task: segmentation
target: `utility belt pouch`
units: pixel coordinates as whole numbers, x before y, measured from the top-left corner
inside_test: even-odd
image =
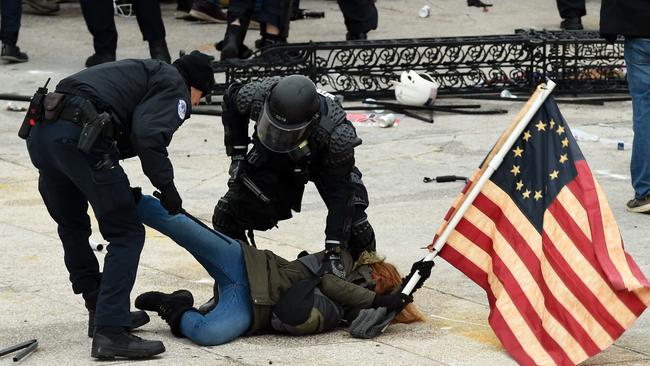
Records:
[[[77,147],[81,151],[87,154],[91,151],[96,142],[104,130],[111,120],[111,115],[105,112],[98,114],[91,102],[86,100],[79,106],[79,122],[81,122],[82,128]]]
[[[65,97],[65,94],[53,92],[46,95],[44,99],[44,122],[52,122],[57,121],[65,105],[63,101]]]

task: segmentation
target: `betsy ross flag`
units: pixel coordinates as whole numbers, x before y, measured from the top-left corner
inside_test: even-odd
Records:
[[[603,191],[594,178],[566,123],[553,99],[549,97],[534,115],[471,204],[447,239],[439,255],[487,291],[490,308],[489,323],[506,350],[522,365],[575,365],[607,348],[638,318],[650,303],[650,285],[631,257],[625,252],[618,228]],[[485,170],[485,162],[451,208],[444,220],[449,221],[471,187]]]

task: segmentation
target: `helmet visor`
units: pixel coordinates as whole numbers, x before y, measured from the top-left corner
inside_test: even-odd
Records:
[[[284,122],[278,120],[271,115],[269,108],[268,103],[265,103],[261,116],[256,126],[257,135],[265,147],[275,152],[282,153],[286,153],[296,148],[302,142],[307,138],[307,128],[312,122],[318,118],[319,114],[317,113],[309,120],[301,123],[288,125]]]

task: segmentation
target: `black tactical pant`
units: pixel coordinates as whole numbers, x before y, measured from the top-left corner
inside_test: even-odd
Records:
[[[115,26],[113,4],[112,0],[80,0],[83,15],[88,29],[92,35],[95,53],[107,55],[115,55],[116,51],[118,34]],[[132,0],[131,2],[136,15],[137,21],[144,40],[150,42],[155,42],[164,40],[166,35],[161,13],[159,2],[154,0]]]
[[[95,315],[95,325],[129,326],[132,322],[129,311],[131,291],[135,280],[140,255],[144,242],[144,228],[139,218],[126,174],[117,163],[118,155],[117,149],[107,140],[98,142],[92,154],[83,154],[76,147],[81,127],[67,121],[60,120],[54,123],[42,123],[32,129],[27,145],[31,161],[39,171],[39,190],[49,213],[58,225],[58,233],[63,245],[65,262],[74,293],[90,294],[99,289]],[[103,275],[99,271],[99,265],[88,241],[91,230],[88,208],[89,201],[93,209],[102,235],[109,243],[104,261]],[[105,155],[115,162],[114,166],[101,169],[96,168]],[[91,309],[94,304],[88,304]]]
[[[290,10],[287,5],[289,3],[285,0],[264,0],[261,5],[261,8],[256,9],[256,0],[231,0],[228,9],[228,14],[229,22],[238,19],[248,21],[255,14],[257,20],[261,23],[267,23],[282,29],[289,16]]]
[[[581,17],[586,15],[586,11],[585,0],[556,0],[560,16],[564,19],[567,18],[577,17]]]
[[[348,32],[353,34],[366,33],[377,28],[378,22],[378,15],[374,0],[338,0],[338,4],[343,14],[346,27]]]
[[[18,0],[2,0],[0,3],[0,35],[2,43],[8,45],[15,46],[17,42],[21,22],[22,6],[22,1]]]

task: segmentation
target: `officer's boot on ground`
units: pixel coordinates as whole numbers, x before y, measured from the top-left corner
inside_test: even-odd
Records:
[[[162,342],[158,341],[149,341],[130,334],[124,327],[114,326],[98,326],[94,333],[91,351],[91,356],[95,358],[106,359],[112,359],[116,357],[132,359],[148,358],[164,352],[165,348]]]
[[[183,314],[188,311],[197,311],[193,306],[193,297],[190,291],[184,290],[179,290],[170,294],[154,291],[144,293],[138,296],[135,301],[135,305],[138,309],[150,311],[155,311],[167,322],[171,329],[172,334],[178,337],[184,337],[180,330],[180,322]]]
[[[243,59],[250,57],[253,52],[243,44],[246,32],[246,30],[243,26],[228,24],[228,26],[223,41],[218,42],[215,46],[217,50],[221,51],[220,60],[234,59],[238,58]]]
[[[93,337],[94,332],[95,328],[94,321],[96,304],[97,300],[98,290],[97,290],[90,293],[86,293],[82,295],[85,301],[85,305],[88,310],[88,314],[89,316],[87,333],[88,337]],[[127,332],[137,328],[138,328],[148,323],[150,319],[146,312],[142,311],[132,311],[131,314],[131,326],[127,328]]]
[[[213,286],[213,297],[205,303],[201,305],[198,309],[199,312],[204,315],[208,313],[214,309],[218,304],[219,298],[219,289],[218,284],[215,280],[215,282]]]
[[[149,41],[149,50],[151,59],[155,59],[160,60],[167,63],[171,63],[171,59],[166,42],[164,39],[159,41]]]
[[[90,67],[101,64],[109,62],[115,61],[116,59],[115,55],[105,54],[100,54],[96,53],[87,58],[85,65],[86,67]]]
[[[28,61],[28,57],[26,53],[20,51],[20,48],[15,45],[12,45],[3,43],[2,46],[1,54],[0,58],[5,61],[12,63],[19,63]]]
[[[358,33],[352,33],[348,32],[347,34],[346,32],[346,40],[349,41],[362,40],[366,40],[367,38],[367,34],[366,32]]]

